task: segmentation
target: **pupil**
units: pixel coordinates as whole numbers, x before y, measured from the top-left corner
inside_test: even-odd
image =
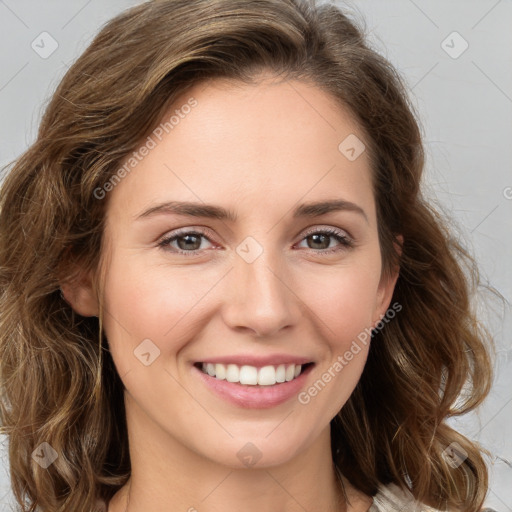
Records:
[[[326,238],[327,240],[327,247],[319,247],[322,248],[327,248],[329,244],[328,241],[329,236],[325,234],[315,234],[310,236],[313,238],[313,243],[320,243],[321,246],[322,244],[322,243],[317,241],[319,237],[323,238],[325,242]],[[313,248],[315,248],[314,246]],[[316,248],[318,248],[317,246]]]
[[[198,249],[200,245],[200,241],[199,240],[199,245],[196,247],[192,247],[189,245],[183,244],[179,242],[182,240],[187,239],[188,241],[187,243],[191,242],[193,246],[194,244],[194,240],[191,241],[190,239],[196,239],[195,244],[197,245],[199,238],[197,235],[185,235],[179,238],[178,239],[178,244],[180,247],[180,249],[190,249],[194,250]]]

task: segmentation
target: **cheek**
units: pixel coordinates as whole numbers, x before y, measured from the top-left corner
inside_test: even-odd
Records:
[[[324,325],[324,338],[330,340],[331,347],[341,350],[367,328],[371,326],[374,318],[377,292],[380,275],[379,270],[371,265],[354,266],[335,269],[323,275],[319,274],[314,278],[312,276],[307,289],[314,291],[309,294],[309,305]]]
[[[331,420],[345,404],[359,381],[365,365],[370,345],[372,320],[379,276],[373,267],[354,267],[338,269],[331,275],[314,280],[317,286],[314,293],[310,295],[309,307],[313,310],[317,319],[316,326],[315,339],[324,344],[325,351],[310,386],[303,390],[298,397],[298,402],[306,408],[322,424]]]
[[[190,272],[175,272],[172,277],[165,278],[163,270],[151,269],[136,263],[137,259],[128,256],[112,261],[106,278],[104,300],[105,309],[104,320],[104,329],[114,358],[119,367],[119,373],[126,371],[139,362],[134,359],[134,353],[143,341],[149,339],[161,353],[168,352],[176,353],[180,348],[180,339],[186,339],[186,320],[193,312],[194,305],[200,300],[202,294],[190,276]],[[155,355],[159,352],[155,349]]]

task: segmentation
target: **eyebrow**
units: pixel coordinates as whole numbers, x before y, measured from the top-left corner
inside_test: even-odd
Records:
[[[202,203],[173,201],[168,201],[154,206],[144,211],[140,214],[136,216],[137,220],[164,214],[175,214],[194,217],[211,218],[236,222],[238,217],[235,212],[220,206]],[[305,203],[295,208],[293,212],[293,218],[308,217],[312,218],[324,215],[331,212],[340,211],[349,211],[357,213],[363,216],[368,224],[368,218],[364,210],[355,203],[341,199],[333,199],[324,201]]]

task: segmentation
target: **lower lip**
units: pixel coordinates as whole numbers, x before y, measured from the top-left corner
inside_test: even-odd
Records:
[[[204,384],[216,394],[227,401],[239,407],[259,409],[270,408],[282,404],[298,394],[300,390],[304,385],[307,377],[314,365],[310,365],[296,378],[290,381],[269,386],[249,385],[243,385],[239,383],[234,383],[212,377],[195,366],[192,367]]]

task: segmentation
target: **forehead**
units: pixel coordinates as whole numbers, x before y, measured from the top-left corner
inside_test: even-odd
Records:
[[[176,199],[227,204],[236,200],[239,206],[266,208],[264,202],[273,207],[291,205],[307,194],[307,199],[330,198],[334,195],[345,196],[347,200],[366,202],[372,198],[369,158],[363,148],[364,134],[350,112],[324,91],[313,85],[296,81],[279,81],[265,77],[253,85],[219,79],[197,84],[177,99],[150,136],[140,145],[152,146],[111,193],[112,208],[120,207],[133,213],[154,202]],[[347,140],[351,143],[360,141],[355,150],[363,152],[355,159],[349,159],[344,152]]]

